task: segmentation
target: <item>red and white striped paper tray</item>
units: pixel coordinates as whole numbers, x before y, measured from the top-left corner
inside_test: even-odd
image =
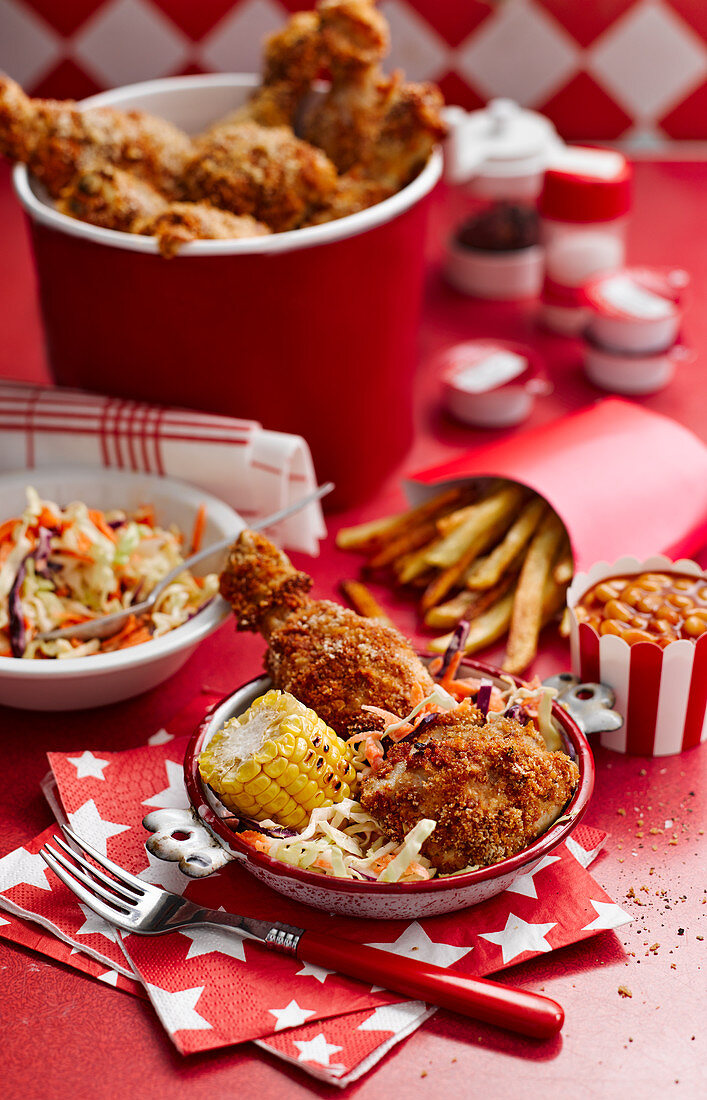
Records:
[[[91,394],[87,392],[2,381],[0,385],[0,470],[6,472],[67,464],[122,469],[176,478],[196,485],[227,502],[248,521],[275,512],[312,490],[317,485],[309,446],[301,436],[266,430],[257,422]],[[278,540],[292,549],[316,554],[319,540],[326,532],[319,503],[314,503],[278,526]]]

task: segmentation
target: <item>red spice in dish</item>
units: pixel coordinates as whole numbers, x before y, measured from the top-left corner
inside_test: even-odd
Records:
[[[575,609],[578,620],[589,624],[600,634],[614,634],[620,636],[630,645],[645,641],[654,642],[663,647],[676,640],[685,639],[694,641],[707,631],[707,577],[700,575],[656,572],[606,578],[587,591]]]

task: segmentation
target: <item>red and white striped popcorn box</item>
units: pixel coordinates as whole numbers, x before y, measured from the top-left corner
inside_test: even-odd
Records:
[[[612,688],[616,696],[615,708],[624,716],[624,724],[619,730],[600,734],[602,746],[623,753],[651,756],[676,755],[707,739],[707,632],[696,640],[680,639],[663,647],[650,641],[631,645],[615,634],[600,635],[589,623],[579,621],[574,610],[584,594],[596,584],[610,577],[636,575],[647,572],[686,574],[707,578],[707,574],[694,562],[687,560],[672,561],[662,554],[641,561],[632,557],[624,557],[611,564],[605,561],[598,562],[585,573],[577,574],[568,590],[567,600],[571,615],[571,651],[573,672],[584,682],[600,682]]]
[[[123,469],[177,478],[195,485],[226,501],[247,521],[273,513],[305,495],[317,485],[309,444],[301,436],[266,430],[258,422],[92,394],[84,391],[1,381],[0,386],[0,470],[6,472],[51,466],[74,465]],[[276,538],[288,548],[314,554],[326,531],[318,501],[278,525]]]

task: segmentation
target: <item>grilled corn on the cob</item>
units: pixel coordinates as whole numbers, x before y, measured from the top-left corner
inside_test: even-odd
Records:
[[[350,747],[313,712],[288,693],[271,690],[253,702],[245,713],[230,720],[214,737],[198,758],[201,777],[233,813],[260,821],[270,819],[286,827],[299,829],[306,825],[313,809],[334,803],[351,796],[356,774],[352,765]]]

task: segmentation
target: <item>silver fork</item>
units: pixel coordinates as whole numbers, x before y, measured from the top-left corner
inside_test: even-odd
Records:
[[[73,847],[56,834],[54,838],[59,850],[46,843],[39,853],[57,876],[79,899],[106,921],[130,933],[157,935],[187,927],[204,926],[226,928],[244,939],[257,941],[267,948],[349,976],[369,984],[382,986],[405,996],[423,1000],[535,1038],[547,1038],[561,1030],[565,1015],[561,1006],[549,998],[482,979],[466,978],[452,971],[355,942],[277,922],[259,920],[203,907],[130,874],[100,853],[67,826],[61,826]],[[89,856],[98,867],[84,857]]]

